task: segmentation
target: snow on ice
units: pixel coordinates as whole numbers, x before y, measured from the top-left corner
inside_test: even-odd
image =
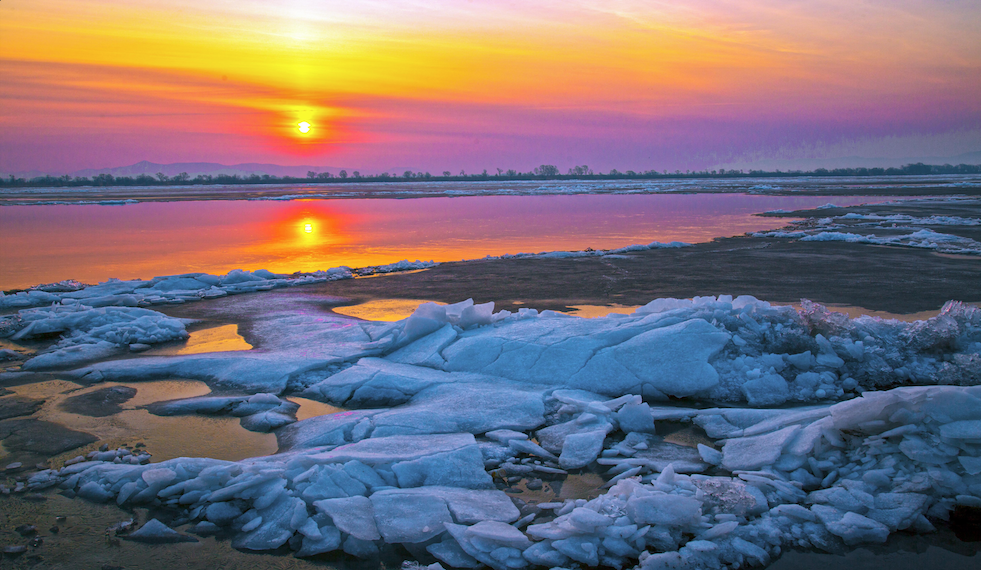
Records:
[[[107,360],[66,372],[80,382],[126,381],[166,377],[196,378],[255,394],[241,397],[205,397],[159,404],[154,413],[215,413],[255,419],[255,429],[276,431],[281,453],[234,462],[205,458],[182,458],[156,463],[118,451],[99,453],[32,476],[30,489],[56,488],[93,501],[169,507],[201,532],[227,531],[238,549],[269,550],[287,545],[300,557],[335,551],[368,558],[391,544],[401,544],[423,563],[462,568],[568,567],[576,565],[645,569],[765,566],[785,548],[836,549],[884,540],[895,531],[928,532],[956,508],[981,506],[981,309],[951,301],[932,319],[910,323],[867,317],[852,319],[806,301],[800,311],[744,296],[656,300],[632,314],[586,319],[530,309],[494,312],[492,304],[421,305],[411,317],[397,323],[375,323],[336,317],[285,317],[280,339],[262,351]],[[21,312],[11,335],[57,330],[90,343],[157,342],[184,329],[158,313],[104,302],[101,308],[64,305]],[[585,469],[601,473],[607,481],[601,496],[530,505],[514,501],[502,490],[502,480],[560,477]],[[286,394],[321,400],[348,411],[296,421]],[[706,437],[688,447],[659,434],[659,421],[686,424]],[[154,281],[155,291],[188,291],[197,281],[206,292],[216,285],[185,276]],[[125,298],[141,290],[121,282],[106,284],[97,299]],[[142,533],[150,540],[179,540],[158,524]]]

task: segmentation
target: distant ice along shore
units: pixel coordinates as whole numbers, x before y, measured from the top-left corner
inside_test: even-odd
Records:
[[[842,213],[832,202],[816,209],[834,213],[826,217],[814,217],[802,221],[792,222],[791,228],[753,233],[753,237],[768,238],[788,238],[808,242],[832,241],[929,249],[941,253],[954,254],[981,255],[981,243],[971,237],[936,230],[942,228],[975,231],[981,224],[981,217],[970,217],[955,215],[912,215],[905,213],[880,213],[875,210],[903,207],[932,207],[949,205],[981,214],[981,199],[961,197],[940,197],[909,200],[864,207],[865,213],[852,212]],[[772,214],[781,214],[786,212],[768,212]]]
[[[76,290],[71,284],[2,297],[5,306],[42,305],[0,317],[0,337],[21,341],[62,336],[31,356],[7,350],[4,358],[23,361],[22,371],[3,372],[0,381],[49,370],[80,384],[189,378],[246,396],[206,396],[161,403],[154,414],[231,414],[253,431],[276,431],[280,453],[238,461],[185,457],[159,462],[122,448],[93,452],[33,474],[19,491],[57,489],[71,497],[128,506],[147,505],[174,513],[181,533],[154,519],[127,537],[152,542],[195,540],[191,534],[227,533],[240,550],[274,550],[286,545],[299,557],[339,551],[365,559],[398,544],[422,563],[458,568],[604,567],[654,569],[765,566],[788,547],[830,551],[885,540],[896,531],[926,533],[956,512],[981,508],[981,309],[952,301],[930,320],[907,323],[870,317],[852,319],[806,301],[800,311],[747,297],[660,298],[630,314],[587,319],[531,309],[494,312],[493,303],[421,304],[411,317],[394,323],[364,321],[298,309],[255,324],[265,344],[258,350],[173,356],[117,357],[153,344],[186,337],[186,322],[140,306],[279,287],[290,280],[260,272],[233,272],[225,276],[182,275],[141,282],[111,282]],[[600,473],[604,481],[597,498],[572,498],[536,503],[514,499],[510,488],[566,478],[584,471]],[[290,394],[348,410],[297,421]],[[664,436],[666,425],[683,425],[692,435],[687,441]],[[333,270],[296,281],[350,277],[350,272]]]
[[[382,179],[345,182],[314,180],[275,184],[193,184],[158,186],[147,185],[123,186],[0,186],[0,205],[36,205],[87,204],[120,205],[149,201],[200,200],[271,200],[493,196],[535,196],[591,194],[730,193],[801,195],[881,195],[976,194],[981,187],[981,174],[932,175],[882,176],[798,176],[756,177],[748,176],[704,178],[667,176],[654,179],[582,179],[574,177],[558,180],[510,180],[505,178],[429,180]]]

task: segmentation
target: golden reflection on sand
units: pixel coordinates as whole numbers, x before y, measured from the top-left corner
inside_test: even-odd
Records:
[[[379,299],[356,305],[331,308],[333,312],[339,314],[365,320],[394,322],[409,317],[419,305],[429,301],[413,299]]]

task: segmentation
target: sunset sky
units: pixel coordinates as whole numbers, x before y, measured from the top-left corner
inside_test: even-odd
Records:
[[[0,172],[62,172],[127,165],[138,161],[305,164],[379,171],[395,168],[433,171],[528,170],[544,162],[564,169],[582,163],[599,170],[696,169],[846,157],[947,157],[981,150],[981,5],[975,0],[816,0],[812,2],[696,0],[679,7],[675,3],[633,0],[420,0],[339,2],[302,0],[2,0],[0,10]],[[309,122],[306,135],[296,125]]]

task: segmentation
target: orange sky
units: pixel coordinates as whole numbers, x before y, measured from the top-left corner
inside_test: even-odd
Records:
[[[220,0],[7,0],[0,9],[0,172],[55,171],[125,165],[137,161],[308,164],[377,170],[399,167],[433,170],[526,169],[545,162],[565,167],[586,163],[601,169],[698,168],[750,156],[788,158],[861,152],[868,156],[944,156],[981,150],[981,7],[975,2],[955,0],[872,2],[820,0],[789,8],[782,1],[695,1],[682,8],[651,1],[359,2]],[[300,120],[313,124],[307,136],[295,129]]]

